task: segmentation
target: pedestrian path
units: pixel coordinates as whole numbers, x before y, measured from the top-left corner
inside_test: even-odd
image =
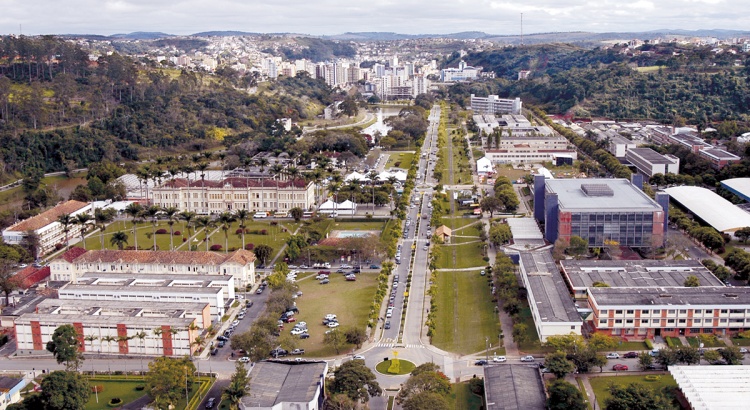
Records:
[[[421,344],[407,344],[385,343],[381,343],[383,342],[375,344],[377,347],[390,348],[396,348],[394,347],[403,348],[425,348],[425,346]]]

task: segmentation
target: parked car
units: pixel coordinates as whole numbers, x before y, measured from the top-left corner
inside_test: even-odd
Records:
[[[356,276],[352,274],[345,276],[346,281],[356,281]]]
[[[368,267],[371,269],[380,269],[380,266],[375,264],[373,264]]]
[[[310,337],[311,336],[307,333],[303,333],[300,335],[300,339],[306,339]]]
[[[226,342],[222,340],[217,343],[217,346],[220,348],[224,347]]]
[[[534,362],[535,360],[534,356],[528,355],[520,358],[521,362]]]
[[[744,347],[742,347],[739,349],[740,353],[746,354],[747,352],[748,354],[748,349]]]
[[[296,335],[294,336],[300,335],[307,332],[307,330],[298,328],[294,328],[290,331],[291,335]]]
[[[620,357],[620,355],[619,354],[615,352],[610,352],[612,353],[608,353],[606,356],[607,359],[619,359]]]
[[[330,322],[326,325],[330,328],[334,328],[339,327],[339,323],[335,321],[328,321]]]
[[[393,310],[388,310],[386,314],[386,318],[391,318],[393,314],[392,311]]]
[[[488,361],[483,359],[479,360],[477,360],[474,364],[478,366],[483,366],[488,364]]]
[[[227,341],[229,340],[228,337],[221,335],[217,337],[217,340],[222,341]]]
[[[285,356],[288,355],[288,351],[284,349],[280,348],[276,348],[278,349],[273,349],[269,354],[270,356],[279,357]]]
[[[637,352],[628,352],[623,355],[624,358],[637,358],[639,356]]]
[[[338,317],[334,314],[326,314],[324,317],[324,319],[332,320],[336,320],[337,318]]]
[[[612,368],[613,370],[618,371],[626,371],[628,370],[628,366],[623,364],[615,364]]]
[[[298,349],[294,349],[289,353],[292,355],[301,355],[305,353],[305,349],[301,349],[297,348]]]
[[[391,325],[390,326],[390,321],[386,321],[384,327],[384,329],[390,329]]]
[[[326,284],[330,283],[330,280],[326,278],[321,280],[320,280],[319,284],[323,285]]]
[[[219,351],[219,349],[217,348],[215,348],[211,350],[211,355],[216,356]]]
[[[256,290],[256,294],[261,294],[263,293],[263,289],[264,288],[260,287]]]

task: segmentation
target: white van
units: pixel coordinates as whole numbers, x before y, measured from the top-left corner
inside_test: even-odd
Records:
[[[260,219],[265,218],[269,215],[265,212],[256,212],[253,217],[255,219]]]

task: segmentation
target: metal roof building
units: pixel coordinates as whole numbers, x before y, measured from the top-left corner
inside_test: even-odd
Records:
[[[328,367],[327,363],[323,361],[316,362],[276,361],[263,361],[257,363],[253,366],[248,384],[248,393],[242,397],[240,404],[241,410],[259,409],[297,409],[318,410],[322,408],[324,393],[324,382]]]
[[[734,178],[721,181],[721,186],[726,189],[738,196],[746,201],[750,201],[750,178]]]
[[[730,410],[742,408],[750,401],[750,367],[746,366],[669,366],[670,373],[677,383],[681,393],[693,410]]]
[[[514,364],[510,365],[484,366],[485,401],[487,410],[542,410],[546,408],[546,396],[539,368],[535,365],[527,365]]]
[[[665,189],[665,192],[673,199],[678,202],[696,216],[719,231],[722,232],[733,232],[741,228],[750,226],[750,214],[720,196],[709,189],[691,186],[679,186]]]

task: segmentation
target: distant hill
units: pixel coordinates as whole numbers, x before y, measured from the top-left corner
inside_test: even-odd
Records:
[[[110,38],[117,39],[147,40],[150,40],[164,38],[172,37],[175,35],[159,32],[133,32],[128,34],[116,34],[109,36]]]
[[[260,35],[263,33],[258,33],[239,31],[208,31],[202,32],[192,34],[191,36],[202,37],[215,37],[236,36],[255,36]]]

